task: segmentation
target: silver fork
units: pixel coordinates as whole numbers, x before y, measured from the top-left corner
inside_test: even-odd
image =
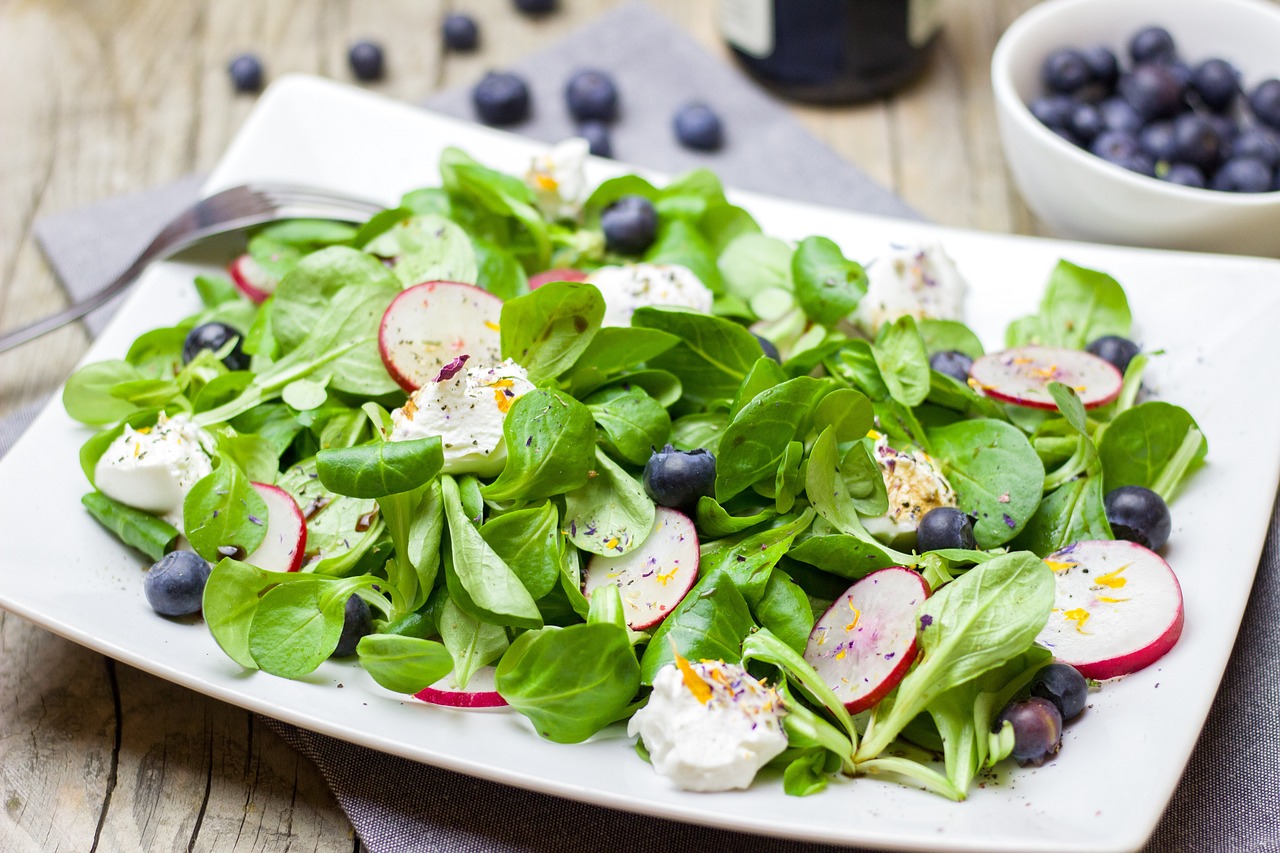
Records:
[[[9,350],[77,320],[110,300],[129,286],[151,262],[165,258],[206,238],[277,220],[300,218],[330,219],[355,222],[362,221],[385,207],[380,203],[306,186],[269,183],[257,183],[233,187],[200,200],[169,222],[123,273],[97,293],[43,319],[0,335],[0,353]]]

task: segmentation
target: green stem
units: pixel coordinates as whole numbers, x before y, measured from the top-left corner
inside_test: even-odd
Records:
[[[1171,503],[1177,490],[1199,450],[1203,441],[1203,434],[1193,425],[1188,430],[1178,449],[1164,466],[1151,487],[1167,504]]]
[[[963,801],[966,795],[938,772],[919,763],[906,758],[888,757],[863,761],[858,764],[858,771],[872,775],[883,773],[890,773],[907,778],[921,785],[931,792],[956,802]]]

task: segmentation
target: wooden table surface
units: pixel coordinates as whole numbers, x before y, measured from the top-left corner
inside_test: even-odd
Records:
[[[0,330],[23,324],[62,306],[66,300],[30,236],[36,218],[211,168],[252,106],[253,97],[233,94],[225,69],[228,58],[246,49],[260,53],[269,76],[302,71],[349,81],[345,49],[355,38],[374,38],[385,45],[390,75],[373,89],[412,102],[442,87],[471,84],[481,73],[549,44],[613,4],[607,0],[560,0],[560,12],[536,21],[516,14],[510,0],[185,0],[0,0]],[[112,661],[0,612],[0,851],[359,851],[359,841],[314,767],[246,712]],[[1038,233],[1003,165],[988,78],[988,61],[998,35],[1032,0],[955,0],[945,5],[945,30],[926,78],[897,97],[864,106],[834,109],[796,107],[794,113],[816,134],[936,222],[999,232]],[[44,397],[64,379],[88,345],[85,330],[75,325],[0,357],[0,415]],[[482,25],[482,49],[471,55],[444,55],[438,36],[441,20],[450,11],[470,11]],[[661,0],[654,4],[722,56],[708,0]]]

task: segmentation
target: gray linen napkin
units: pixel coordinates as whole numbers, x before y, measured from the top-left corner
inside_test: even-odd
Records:
[[[534,118],[519,130],[551,142],[572,132],[559,91],[569,71],[582,66],[605,67],[619,79],[625,114],[614,131],[618,158],[668,172],[708,164],[733,186],[887,215],[916,216],[908,207],[808,134],[777,104],[728,67],[705,54],[686,34],[647,7],[629,6],[608,14],[549,50],[514,66],[529,78],[537,105]],[[374,853],[406,851],[628,851],[729,849],[761,844],[750,836],[628,814],[508,787],[383,754],[268,719],[277,732],[316,763],[366,847]],[[1280,608],[1280,522],[1274,520],[1237,646],[1200,741],[1170,807],[1148,847],[1148,851],[1280,850],[1280,674],[1280,631],[1273,616]],[[194,199],[200,180],[193,179],[46,218],[36,224],[36,238],[71,296],[78,298],[101,288],[175,211]],[[692,95],[702,96],[720,108],[728,123],[728,147],[715,157],[686,151],[673,144],[668,123],[673,108]],[[437,94],[427,105],[441,111],[468,118],[472,110],[465,90]],[[36,406],[0,421],[0,453],[7,449],[35,415]],[[792,852],[838,849],[772,840],[767,849]],[[96,333],[102,320],[95,316],[89,326]]]

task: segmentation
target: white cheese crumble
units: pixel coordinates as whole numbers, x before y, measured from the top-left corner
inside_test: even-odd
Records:
[[[548,219],[572,219],[577,217],[585,198],[586,182],[584,167],[589,151],[589,142],[582,138],[570,138],[559,143],[544,154],[534,157],[525,176],[525,182],[533,190],[537,206]]]
[[[389,440],[401,441],[437,436],[442,438],[445,474],[473,473],[483,476],[494,476],[502,470],[507,454],[503,433],[503,424],[508,411],[516,399],[535,388],[523,367],[508,359],[495,366],[476,365],[446,376],[447,367],[439,379],[427,383],[413,393],[404,406],[392,411],[393,431]]]
[[[917,246],[899,247],[867,264],[868,289],[855,311],[855,321],[867,333],[874,336],[882,326],[908,314],[917,320],[930,319],[961,320],[963,315],[963,303],[967,285],[952,260],[938,244]]]
[[[601,267],[590,274],[586,281],[596,286],[604,298],[606,306],[603,326],[630,326],[632,316],[639,307],[658,306],[686,308],[703,313],[711,313],[714,298],[712,293],[690,269],[681,265],[639,264]]]
[[[741,666],[714,661],[689,662],[681,658],[678,665],[667,665],[657,672],[649,702],[633,716],[628,725],[628,735],[640,734],[655,770],[681,789],[695,791],[718,791],[748,788],[759,769],[785,750],[788,742],[781,723],[786,708],[777,693],[747,673]]]
[[[863,524],[870,533],[890,543],[901,536],[914,535],[921,519],[929,510],[943,506],[956,507],[955,492],[935,460],[922,451],[916,450],[905,452],[891,447],[884,436],[877,436],[872,453],[881,470],[888,497],[888,510],[883,516],[862,517]]]
[[[167,418],[162,412],[156,426],[135,429],[126,425],[122,434],[110,444],[95,466],[94,483],[103,494],[124,504],[159,516],[182,532],[183,501],[195,483],[212,472],[212,456],[215,451],[215,442],[212,436],[192,422],[189,416],[182,414]]]

